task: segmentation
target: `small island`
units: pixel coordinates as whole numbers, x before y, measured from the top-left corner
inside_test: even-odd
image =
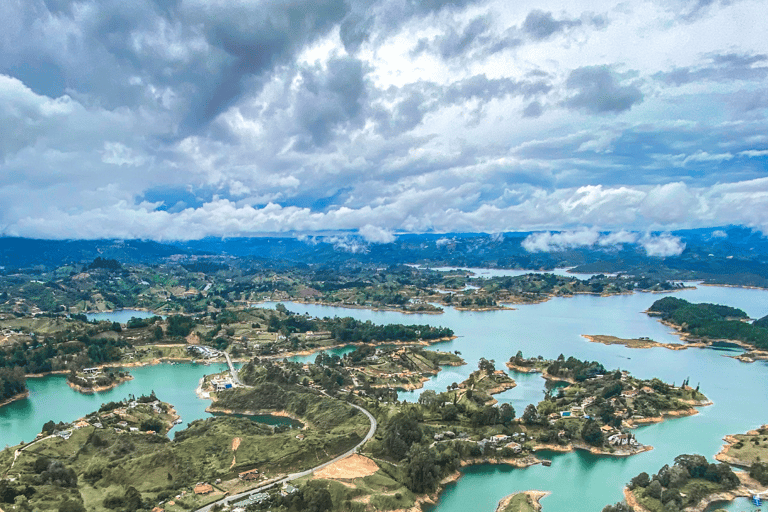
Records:
[[[552,493],[545,491],[536,491],[532,490],[511,494],[500,501],[495,512],[540,512],[542,508],[540,500]]]
[[[91,367],[77,371],[72,369],[67,377],[67,384],[73,389],[81,393],[87,394],[105,391],[114,388],[123,383],[134,379],[128,372],[120,371],[114,371],[111,369],[103,369],[96,367]]]

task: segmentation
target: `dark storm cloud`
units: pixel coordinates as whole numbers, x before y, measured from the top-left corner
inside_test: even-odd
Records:
[[[730,53],[712,56],[709,60],[708,65],[697,67],[677,67],[670,71],[656,73],[653,77],[669,85],[680,86],[688,83],[708,81],[725,82],[738,80],[751,81],[760,81],[768,77],[768,54],[743,55]]]
[[[523,31],[535,40],[542,40],[547,38],[556,33],[561,32],[571,27],[579,26],[582,24],[581,20],[571,20],[567,19],[559,20],[554,19],[552,13],[539,10],[533,10],[527,16],[522,26]]]
[[[565,103],[568,107],[575,109],[582,109],[592,113],[618,113],[628,110],[634,105],[643,101],[643,94],[635,84],[623,85],[615,72],[609,66],[589,66],[576,69],[571,72],[566,82],[567,88],[574,93]]]

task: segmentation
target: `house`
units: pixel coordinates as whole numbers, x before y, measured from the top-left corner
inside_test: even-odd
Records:
[[[602,434],[608,435],[614,432],[615,429],[612,427],[608,425],[604,425],[599,429],[604,433]]]
[[[198,483],[193,489],[195,494],[202,495],[208,494],[212,492],[213,492],[213,488],[210,484],[204,483]]]
[[[259,469],[252,469],[251,470],[245,471],[238,474],[238,478],[243,481],[251,481],[259,479]]]
[[[503,447],[511,449],[513,453],[518,454],[522,452],[522,448],[520,444],[515,442],[511,442],[507,444]]]

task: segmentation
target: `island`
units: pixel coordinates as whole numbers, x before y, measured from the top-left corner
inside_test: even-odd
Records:
[[[685,454],[675,457],[673,466],[665,465],[657,474],[650,476],[644,472],[634,477],[624,491],[626,503],[619,503],[605,507],[602,512],[624,512],[628,511],[643,512],[670,511],[670,512],[689,511],[701,512],[713,503],[726,502],[738,497],[747,497],[766,492],[766,488],[744,472],[735,473],[728,464],[709,463],[703,455]]]
[[[103,371],[97,367],[91,368],[85,368],[79,371],[71,370],[67,377],[67,384],[78,392],[86,394],[105,391],[114,388],[123,383],[134,379],[128,372],[107,370]]]
[[[540,500],[552,493],[541,491],[525,491],[523,492],[511,494],[500,501],[495,512],[540,512],[542,507]]]
[[[692,303],[676,297],[666,297],[654,302],[646,312],[648,315],[660,317],[661,322],[673,328],[684,342],[683,344],[660,343],[645,337],[627,339],[604,335],[583,335],[588,341],[608,345],[619,344],[627,347],[640,349],[661,347],[673,350],[682,350],[695,347],[699,348],[711,346],[715,344],[729,343],[747,349],[744,353],[733,357],[743,362],[753,362],[757,360],[768,360],[768,316],[749,323],[749,317],[743,310],[722,305],[707,303]]]

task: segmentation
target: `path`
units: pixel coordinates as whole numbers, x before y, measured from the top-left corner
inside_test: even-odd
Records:
[[[240,493],[215,501],[197,510],[196,512],[210,512],[214,505],[219,504],[223,505],[230,502],[239,500],[249,495],[259,493],[275,486],[280,485],[305,476],[348,457],[356,452],[359,447],[360,447],[373,437],[377,428],[377,421],[369,411],[357,405],[349,403],[349,405],[363,412],[369,419],[371,426],[367,434],[360,443],[348,451],[329,461],[307,470],[297,473],[291,474],[277,481]]]
[[[6,473],[6,476],[10,472],[21,453],[23,451],[37,443],[44,440],[49,439],[57,436],[51,435],[39,438],[38,438],[27,444],[17,449],[14,453],[14,457],[13,461],[11,465]]]

